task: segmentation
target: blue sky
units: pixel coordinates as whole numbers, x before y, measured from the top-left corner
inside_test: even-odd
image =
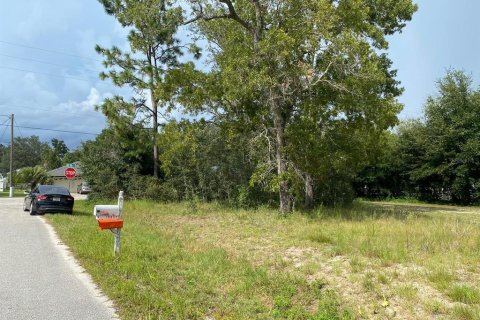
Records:
[[[20,0],[14,1],[0,0],[0,115],[14,113],[17,126],[83,132],[79,133],[65,133],[17,127],[16,134],[24,136],[39,135],[44,142],[54,138],[63,139],[71,149],[81,142],[95,137],[84,133],[97,133],[105,126],[105,118],[98,112],[94,111],[94,106],[113,94],[129,94],[131,90],[116,88],[109,83],[98,79],[98,72],[102,69],[100,59],[94,50],[95,43],[108,47],[114,44],[123,48],[127,46],[126,33],[113,18],[105,14],[103,8],[97,1],[59,0]],[[471,74],[476,85],[480,76],[479,61],[480,44],[479,38],[480,20],[476,18],[480,10],[480,0],[418,0],[419,10],[401,34],[390,37],[389,55],[406,92],[398,99],[406,105],[400,115],[401,119],[421,117],[423,105],[427,97],[436,93],[435,82],[450,68],[462,69]],[[8,119],[0,116],[0,144],[8,142],[8,132],[3,125]],[[54,52],[38,49],[48,49]]]
[[[24,0],[12,1],[0,0],[0,115],[15,113],[16,126],[41,128],[88,133],[98,133],[105,125],[105,119],[101,113],[94,111],[94,106],[107,97],[117,93],[124,93],[128,94],[128,90],[121,90],[98,78],[98,73],[102,70],[101,59],[94,50],[95,44],[110,46],[114,44],[124,47],[126,43],[126,33],[113,18],[105,14],[102,6],[96,1],[56,0]],[[76,134],[24,128],[15,128],[16,134],[23,136],[37,135],[45,141],[55,138],[64,140],[70,148],[76,147],[80,142],[96,136],[85,134]],[[9,138],[8,132],[4,134],[4,127],[0,126],[0,143],[6,143]],[[8,119],[0,116],[0,125]],[[41,50],[36,48],[52,50],[56,52]]]
[[[474,0],[418,0],[419,9],[402,33],[390,38],[389,56],[394,61],[394,68],[398,70],[398,77],[406,91],[399,100],[406,105],[400,115],[401,119],[421,117],[423,105],[428,96],[436,94],[436,81],[445,75],[446,71],[450,68],[463,70],[473,77],[475,87],[479,85],[480,69],[480,20],[478,16],[480,9],[480,1]]]

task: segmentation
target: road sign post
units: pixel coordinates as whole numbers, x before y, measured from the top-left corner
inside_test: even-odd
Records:
[[[74,179],[77,175],[77,170],[75,168],[71,167],[67,167],[64,172],[65,177],[68,179]]]
[[[77,176],[77,172],[75,168],[71,166],[73,164],[69,164],[69,166],[65,169],[64,174],[65,176],[68,180],[68,189],[70,192],[71,188],[71,180],[75,178]]]

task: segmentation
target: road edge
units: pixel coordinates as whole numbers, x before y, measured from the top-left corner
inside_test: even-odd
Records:
[[[120,319],[117,313],[112,300],[97,286],[88,272],[79,263],[72,254],[70,248],[61,240],[51,224],[43,217],[38,217],[47,230],[52,243],[78,279],[83,283],[94,299],[98,301],[101,304],[105,306],[110,314],[111,318],[116,320]]]

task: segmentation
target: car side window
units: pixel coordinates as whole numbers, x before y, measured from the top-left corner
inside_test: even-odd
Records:
[[[35,193],[33,194],[38,193],[38,188],[34,188],[31,193]]]

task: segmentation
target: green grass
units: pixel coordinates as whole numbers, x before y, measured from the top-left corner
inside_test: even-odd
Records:
[[[447,271],[443,269],[439,269],[441,270],[436,270],[432,272],[428,275],[428,279],[437,286],[437,288],[444,290],[448,289],[451,285],[456,279],[452,272]]]
[[[337,211],[330,215],[323,215],[318,223],[312,223],[305,225],[302,229],[302,233],[306,239],[317,243],[330,245],[335,254],[354,256],[361,256],[373,259],[379,259],[386,264],[401,263],[416,263],[423,266],[433,265],[449,267],[453,264],[475,266],[475,262],[480,256],[480,215],[451,212],[445,213],[440,210],[436,212],[421,207],[403,208],[401,205],[397,207],[382,207],[372,204],[360,204],[358,208]]]
[[[467,304],[476,304],[480,303],[480,292],[478,289],[465,285],[455,285],[449,289],[448,294],[452,300],[459,302],[461,302]]]
[[[453,311],[453,315],[457,318],[455,319],[464,320],[479,320],[480,318],[480,309],[476,308],[473,308],[469,306],[463,305],[456,305]]]
[[[168,224],[164,221],[177,218],[189,219],[188,206],[180,205],[159,205],[142,202],[126,203],[126,220],[122,235],[121,255],[117,258],[112,256],[113,238],[110,232],[97,230],[96,222],[91,214],[92,204],[80,201],[76,203],[75,216],[49,215],[49,220],[95,280],[114,301],[122,318],[127,319],[211,319],[350,319],[349,313],[341,307],[336,292],[323,289],[323,285],[286,272],[269,270],[264,267],[252,264],[244,255],[233,255],[219,245],[201,245],[194,239],[202,230],[175,222]],[[200,213],[191,218],[199,219],[208,218],[205,214]],[[214,210],[218,208],[206,207]]]
[[[271,209],[244,210],[228,208],[214,204],[164,204],[142,201],[126,202],[121,254],[119,258],[113,258],[113,236],[107,231],[98,230],[92,212],[93,203],[77,201],[74,216],[46,215],[48,219],[94,279],[114,301],[123,319],[310,319],[387,318],[392,312],[385,302],[394,297],[392,306],[399,317],[413,319],[431,318],[438,314],[453,318],[464,319],[470,314],[474,319],[480,306],[479,282],[480,234],[480,216],[475,208],[438,206],[398,205],[358,202],[350,209],[322,209],[306,214],[296,213],[283,218]],[[435,292],[435,300],[429,295]]]
[[[407,198],[387,198],[379,200],[379,201],[384,202],[400,204],[427,204],[427,203],[414,198],[410,198],[406,197]],[[373,200],[365,199],[365,201],[369,201],[376,202],[376,200]]]
[[[24,197],[25,195],[23,190],[21,190],[15,189],[14,192],[14,197]],[[9,197],[9,190],[2,192],[0,192],[0,197]]]
[[[404,299],[410,301],[412,301],[418,298],[418,290],[414,287],[410,285],[402,285],[396,288],[396,290],[397,294]]]

